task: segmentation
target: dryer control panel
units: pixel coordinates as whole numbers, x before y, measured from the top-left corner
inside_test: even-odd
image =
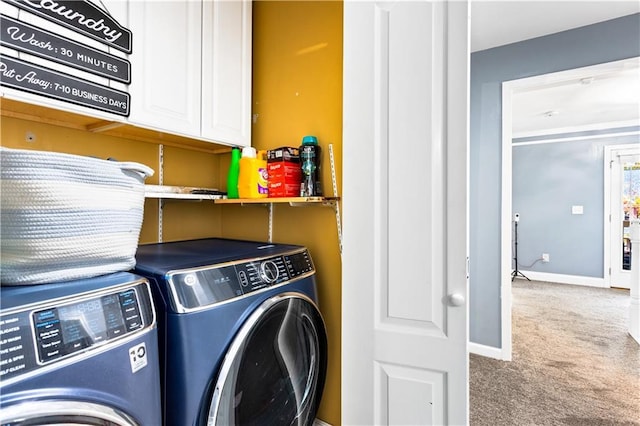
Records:
[[[312,275],[315,271],[311,257],[306,249],[280,255],[208,266],[204,267],[173,271],[167,274],[176,309],[180,312],[188,312],[195,309],[207,307],[274,286]]]
[[[140,282],[52,301],[46,301],[5,313],[0,318],[0,380],[4,382],[18,376],[67,358],[79,356],[95,348],[102,347],[122,338],[155,325],[154,312],[147,279]]]

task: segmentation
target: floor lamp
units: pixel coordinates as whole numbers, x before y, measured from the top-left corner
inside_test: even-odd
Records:
[[[518,262],[518,225],[520,217],[519,213],[514,214],[514,222],[515,226],[514,239],[515,243],[514,248],[514,254],[515,268],[511,275],[511,281],[513,281],[517,276],[521,276],[529,281],[531,280],[523,274],[523,273],[519,271]]]

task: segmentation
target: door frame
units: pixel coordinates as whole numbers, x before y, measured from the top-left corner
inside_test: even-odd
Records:
[[[604,274],[606,286],[610,288],[613,275],[613,257],[612,255],[614,234],[613,227],[613,209],[612,211],[613,194],[611,189],[612,181],[612,169],[608,164],[614,160],[615,156],[624,153],[628,155],[640,155],[640,147],[636,144],[626,144],[622,145],[613,145],[604,147],[604,241]],[[636,131],[635,134],[640,134],[640,131]]]
[[[569,79],[578,79],[606,73],[622,68],[628,63],[637,64],[638,57],[567,70],[553,73],[543,74],[515,80],[505,81],[502,84],[502,141],[501,148],[502,152],[501,213],[501,244],[500,266],[501,288],[501,345],[499,359],[507,361],[512,360],[512,318],[511,314],[512,304],[511,264],[512,260],[512,182],[513,116],[513,96],[519,92],[531,90],[539,86],[565,81]],[[604,124],[598,128],[590,126],[589,130],[605,129],[611,127]],[[603,273],[605,278],[608,270],[604,268]],[[572,129],[563,129],[564,132],[568,132]],[[605,245],[609,241],[605,238]],[[575,131],[582,130],[576,127]],[[604,265],[607,268],[606,261]]]

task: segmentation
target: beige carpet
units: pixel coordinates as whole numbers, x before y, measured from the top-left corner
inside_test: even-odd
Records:
[[[640,425],[640,347],[627,333],[629,292],[625,290],[605,289],[521,280],[513,282],[513,361],[507,362],[470,354],[470,425]]]

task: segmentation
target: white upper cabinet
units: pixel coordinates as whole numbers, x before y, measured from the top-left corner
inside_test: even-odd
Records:
[[[63,6],[96,19],[101,16],[126,35],[124,44],[116,43],[107,37],[99,37],[74,23],[69,23],[52,12],[48,17],[29,2],[0,1],[3,24],[17,27],[14,31],[48,33],[54,46],[37,46],[16,36],[15,43],[0,47],[3,71],[0,97],[105,120],[119,122],[163,133],[231,146],[247,146],[251,144],[252,0],[89,0],[85,2],[72,2]],[[36,75],[38,81],[51,82],[48,86],[20,82],[17,78],[28,73]]]
[[[131,111],[129,119],[132,124],[154,128],[158,130],[195,137],[200,137],[201,86],[201,55],[202,3],[193,1],[130,1],[129,27],[133,35],[132,53],[130,59],[132,66],[132,79],[129,90],[131,97]]]
[[[129,120],[133,124],[158,130],[231,145],[250,146],[251,60],[251,1],[202,0],[202,2],[182,0],[178,1],[130,1],[130,28],[133,33],[133,51],[130,57],[132,65],[132,80],[129,92],[131,96],[131,114]]]
[[[251,109],[252,29],[252,4],[251,0],[233,1],[219,1],[205,0],[203,4],[202,73],[202,137],[234,145],[250,146],[251,142],[251,126],[250,115]]]

